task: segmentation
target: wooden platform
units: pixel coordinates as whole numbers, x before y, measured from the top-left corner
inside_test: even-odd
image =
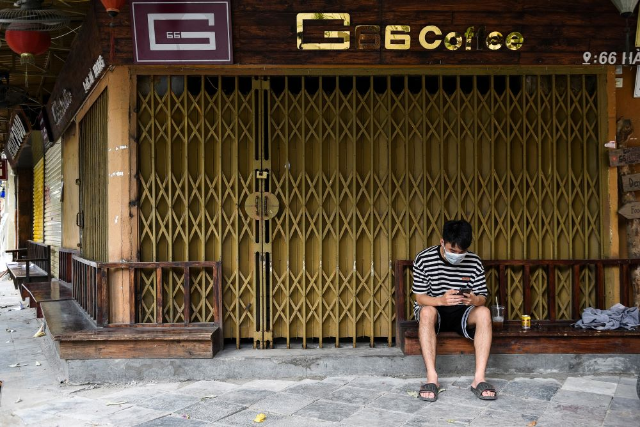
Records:
[[[182,327],[178,326],[150,327],[138,325],[130,326],[117,326],[98,328],[74,300],[41,302],[41,308],[48,330],[55,343],[60,359],[159,358],[212,358],[220,349],[220,336],[222,332],[217,325],[193,326]]]
[[[57,280],[53,280],[50,282],[26,283],[22,283],[20,287],[21,296],[23,300],[29,297],[29,306],[32,308],[36,308],[38,318],[42,318],[42,313],[40,303],[48,301],[67,300],[72,299],[72,291],[70,285],[64,282]]]
[[[506,325],[503,330],[494,332],[491,350],[491,354],[607,354],[611,353],[628,354],[640,353],[640,330],[632,331],[621,330],[607,331],[597,331],[572,328],[569,323],[544,325],[525,331],[517,324]],[[437,348],[437,354],[441,355],[464,354],[474,354],[473,342],[453,332],[444,332],[438,335]],[[416,321],[405,321],[399,326],[405,340],[399,340],[399,344],[406,355],[420,355],[420,348],[417,325]]]

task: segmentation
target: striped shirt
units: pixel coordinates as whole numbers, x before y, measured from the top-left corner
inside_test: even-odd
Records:
[[[449,289],[459,289],[467,287],[471,287],[475,295],[488,296],[484,268],[480,259],[477,255],[471,252],[467,252],[463,260],[458,265],[452,265],[443,258],[440,250],[441,246],[437,245],[425,249],[418,254],[414,262],[413,273],[414,280],[412,290],[413,294],[426,294],[432,297],[438,297],[444,295]]]

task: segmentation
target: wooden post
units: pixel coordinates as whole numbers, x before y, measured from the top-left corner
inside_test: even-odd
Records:
[[[572,301],[571,314],[572,320],[578,319],[581,317],[580,308],[580,266],[581,265],[577,264],[572,267],[573,272],[572,276]]]
[[[499,278],[498,282],[500,299],[500,304],[505,306],[505,320],[509,320],[509,304],[507,303],[506,280],[506,270],[504,264],[500,264],[499,269]]]
[[[129,305],[129,324],[136,324],[136,310],[137,306],[136,301],[137,293],[135,287],[135,270],[132,266],[129,269],[129,300],[130,298]]]
[[[103,326],[107,326],[109,322],[110,305],[109,294],[109,284],[107,270],[106,268],[101,268],[98,270],[102,286],[100,292],[100,297],[99,299],[102,310],[101,316],[98,319],[99,324]]]
[[[163,323],[163,290],[162,273],[162,269],[159,265],[156,269],[156,323],[161,324]]]
[[[529,264],[524,266],[523,289],[523,314],[527,314],[531,315],[531,298],[530,275],[530,268]]]
[[[549,263],[548,270],[548,287],[547,292],[548,296],[548,300],[549,320],[552,322],[556,320],[556,287],[555,266]]]
[[[184,308],[183,313],[185,326],[190,323],[191,311],[190,278],[190,272],[189,265],[186,263],[183,264],[184,278]]]

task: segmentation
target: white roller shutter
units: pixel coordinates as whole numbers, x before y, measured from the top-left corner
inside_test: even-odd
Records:
[[[46,152],[45,157],[44,214],[44,242],[51,246],[51,272],[54,277],[58,277],[59,265],[59,249],[61,245],[62,232],[61,227],[61,216],[62,206],[61,202],[62,188],[62,167],[61,144],[59,140]]]

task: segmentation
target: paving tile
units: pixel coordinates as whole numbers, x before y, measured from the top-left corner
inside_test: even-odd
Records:
[[[615,383],[577,377],[568,377],[562,386],[561,390],[576,391],[613,396],[615,393],[617,386],[617,380]]]
[[[285,415],[263,412],[266,417],[263,422],[258,424],[253,421],[259,413],[262,413],[247,409],[233,414],[221,420],[220,421],[228,425],[235,426],[254,426],[258,425],[262,427],[272,426],[287,416]]]
[[[640,399],[636,396],[629,399],[620,397],[614,397],[609,408],[611,412],[612,411],[623,413],[628,413],[637,414],[640,418]]]
[[[622,413],[615,411],[609,411],[606,416],[603,425],[605,427],[613,427],[630,426],[637,425],[640,418],[640,412],[630,413],[626,412]]]
[[[196,382],[176,390],[176,393],[190,395],[198,397],[211,396],[217,396],[239,389],[238,385],[231,383],[219,381],[198,381]]]
[[[587,427],[594,426],[601,426],[604,421],[607,411],[603,408],[597,408],[586,406],[561,403],[551,402],[547,410],[544,414],[539,417],[538,424],[541,426],[547,426],[547,425],[568,427],[579,426],[583,426]]]
[[[637,389],[636,391],[636,385],[618,384],[616,391],[613,398],[617,398],[638,399]]]
[[[561,387],[561,383],[554,379],[532,378],[534,379],[519,378],[509,382],[502,390],[502,393],[525,398],[534,398],[549,401],[557,392]]]
[[[107,420],[111,414],[133,406],[132,404],[114,405],[107,405],[103,400],[91,400],[87,402],[80,402],[74,405],[70,409],[65,409],[57,412],[58,415],[62,415],[81,420],[84,420],[90,422],[99,422]]]
[[[383,393],[383,392],[346,385],[341,387],[330,394],[324,396],[324,399],[329,400],[336,401],[349,404],[364,405],[377,398]]]
[[[275,393],[269,390],[247,389],[238,389],[233,391],[226,393],[218,397],[217,399],[233,403],[239,405],[247,406],[247,407],[252,405],[263,399]]]
[[[524,414],[540,416],[549,406],[549,401],[532,398],[522,398],[515,396],[503,394],[497,400],[491,401],[488,407],[491,410],[496,410],[512,412]]]
[[[294,414],[300,417],[308,417],[328,421],[338,422],[350,416],[360,409],[360,406],[347,404],[324,400],[318,400],[306,406]]]
[[[242,388],[250,388],[263,390],[267,390],[277,392],[281,391],[289,387],[297,384],[297,381],[285,380],[254,380],[242,385]]]
[[[519,414],[514,412],[509,412],[489,409],[473,420],[470,424],[470,426],[483,426],[481,427],[489,426],[512,427],[522,427],[534,421],[537,423],[538,418],[523,414]]]
[[[456,404],[453,408],[451,403],[443,403],[439,401],[434,403],[424,402],[425,406],[415,414],[418,417],[412,421],[414,425],[418,425],[423,420],[437,419],[454,422],[461,424],[468,424],[487,409],[484,407]]]
[[[237,412],[244,410],[247,406],[227,402],[216,399],[211,399],[203,402],[199,402],[181,409],[177,413],[184,415],[188,415],[193,419],[198,419],[203,421],[214,422],[222,419]]]
[[[412,414],[423,408],[426,402],[412,396],[393,393],[385,393],[367,406],[389,411],[402,412]]]
[[[111,414],[106,418],[107,424],[117,427],[131,427],[149,421],[169,415],[167,411],[163,411],[135,406],[131,406]]]
[[[290,416],[275,420],[273,427],[330,427],[337,426],[340,424],[337,423],[326,421],[308,418],[304,418],[296,416]]]
[[[345,385],[347,384],[356,378],[356,376],[340,376],[336,377],[327,377],[320,382],[339,383]]]
[[[285,415],[290,415],[296,412],[302,408],[313,402],[315,398],[305,396],[297,394],[292,394],[284,392],[271,395],[249,407],[249,409],[257,413],[266,412]]]
[[[385,410],[377,408],[367,407],[359,410],[347,418],[342,420],[343,425],[358,427],[356,426],[371,427],[382,427],[402,425],[414,416],[412,414],[395,412]]]
[[[177,394],[165,393],[153,397],[136,404],[142,407],[170,412],[175,412],[200,401],[198,397]]]
[[[586,406],[592,408],[598,408],[606,410],[611,403],[612,397],[608,395],[590,393],[575,391],[560,390],[550,401],[555,403],[579,406]]]
[[[470,421],[471,420],[466,421],[453,418],[437,418],[418,414],[411,417],[402,427],[445,427],[468,426]]]
[[[194,419],[188,419],[172,415],[152,420],[136,425],[136,427],[202,427],[209,425],[207,422]]]
[[[309,383],[297,385],[288,388],[287,391],[289,393],[296,394],[300,394],[313,397],[319,398],[323,398],[336,390],[341,387],[341,383],[334,383],[316,382],[314,383]]]
[[[634,375],[635,376],[621,376],[620,379],[619,384],[631,385],[635,386],[637,384],[638,378],[638,377]]]
[[[62,415],[56,415],[49,418],[42,420],[37,423],[33,424],[26,424],[28,425],[36,427],[85,427],[89,426],[94,427],[106,427],[111,425],[106,422],[93,422],[89,423],[85,420],[76,419]]]
[[[385,391],[391,391],[395,388],[404,384],[403,380],[390,377],[357,377],[349,383],[350,386],[363,388],[372,390]]]

